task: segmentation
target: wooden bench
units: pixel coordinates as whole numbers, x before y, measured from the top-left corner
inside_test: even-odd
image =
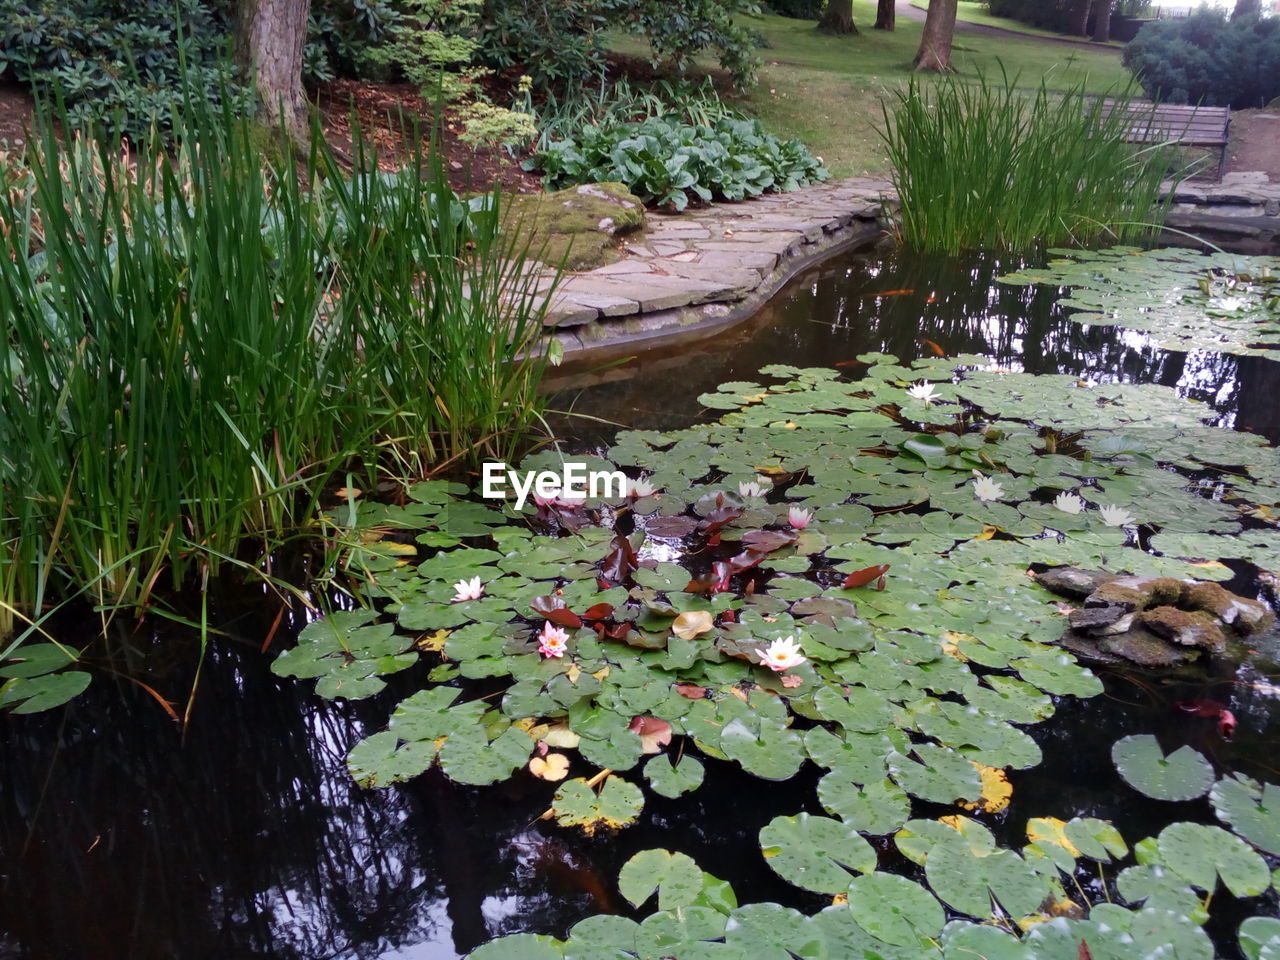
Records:
[[[1126,132],[1126,140],[1139,143],[1172,142],[1188,145],[1219,148],[1217,179],[1221,180],[1225,163],[1231,110],[1225,107],[1171,105],[1156,105],[1148,101],[1132,101],[1125,106],[1132,119]],[[1104,100],[1103,111],[1109,114],[1115,105],[1114,101]]]

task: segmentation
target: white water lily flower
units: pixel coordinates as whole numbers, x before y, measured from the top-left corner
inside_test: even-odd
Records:
[[[452,602],[458,602],[478,599],[485,591],[480,577],[476,576],[469,580],[459,580],[454,585],[455,595]]]
[[[747,482],[739,482],[738,487],[739,494],[744,498],[749,498],[754,497],[759,498],[763,498],[766,492],[762,486],[757,482],[753,481]]]
[[[911,397],[920,401],[926,405],[930,404],[936,400],[934,384],[923,381],[908,388],[907,392]]]
[[[1109,505],[1100,508],[1100,517],[1106,526],[1118,527],[1128,525],[1136,522],[1136,520],[1127,510],[1115,505]]]
[[[776,672],[781,672],[804,663],[807,658],[802,654],[800,646],[793,636],[772,640],[767,648],[759,652],[761,663]]]
[[[657,490],[650,481],[644,477],[641,478],[629,480],[627,494],[630,498],[637,499],[647,497],[653,495]]]
[[[1005,495],[1001,484],[975,470],[973,471],[975,478],[973,482],[974,495],[981,501],[986,502],[1000,499]]]
[[[1082,513],[1085,507],[1085,501],[1077,495],[1072,493],[1064,492],[1058,495],[1053,502],[1053,506],[1064,513],[1075,515]]]
[[[805,528],[809,523],[812,517],[812,512],[806,509],[796,506],[791,506],[788,511],[788,521],[791,527],[797,530]]]

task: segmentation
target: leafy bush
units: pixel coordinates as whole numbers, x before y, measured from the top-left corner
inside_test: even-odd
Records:
[[[620,181],[645,202],[683,210],[693,198],[705,202],[715,199],[740,200],[771,190],[788,191],[828,176],[827,171],[799,140],[782,141],[763,131],[758,121],[723,116],[710,125],[690,125],[662,117],[635,122],[583,127],[575,137],[554,141],[525,163],[526,169],[541,169],[549,189],[591,182]]]
[[[1136,119],[1125,107],[1129,98],[1119,95],[1117,109],[1105,112],[1102,97],[1088,97],[1080,87],[1063,94],[1051,94],[1042,86],[1034,97],[1026,97],[1006,75],[1001,82],[961,83],[949,77],[930,90],[913,81],[899,96],[893,114],[886,105],[883,136],[893,169],[892,177],[901,202],[900,227],[904,242],[920,250],[951,253],[984,247],[1020,250],[1039,242],[1050,245],[1136,238],[1150,231],[1152,222],[1162,220],[1161,186],[1169,161],[1161,145],[1139,147],[1124,141],[1127,130]]]
[[[1123,62],[1130,68],[1149,96],[1166,102],[1223,105],[1238,109],[1259,108],[1280,95],[1280,17],[1243,16],[1230,21],[1224,12],[1204,8],[1181,20],[1164,20],[1146,24],[1124,50]]]
[[[828,0],[766,0],[767,7],[775,13],[791,18],[809,20],[820,20]]]
[[[651,45],[654,63],[664,63],[682,74],[688,72],[697,53],[711,49],[736,84],[747,85],[754,80],[757,63],[753,53],[757,35],[736,21],[743,15],[759,14],[758,0],[685,0],[676,4],[666,0],[579,0],[571,4],[549,0],[489,0],[479,34],[482,60],[502,69],[517,67],[533,78],[540,89],[572,94],[601,79],[604,53],[598,33],[612,26],[644,37]]]
[[[227,82],[219,64],[227,46],[228,23],[220,5],[194,0],[0,0],[0,73],[8,73],[47,96],[57,89],[65,99],[69,121],[77,127],[101,119],[116,133],[142,137],[153,122],[167,130],[173,123],[174,98],[184,69],[190,85],[213,103],[225,92],[247,105],[243,90]]]
[[[326,82],[340,76],[361,77],[368,75],[370,62],[367,56],[368,51],[389,39],[391,33],[401,14],[394,0],[312,0],[306,42],[304,49],[303,75],[308,82]]]

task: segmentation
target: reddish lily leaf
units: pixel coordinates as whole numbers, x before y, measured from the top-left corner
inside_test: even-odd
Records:
[[[881,581],[877,589],[884,590],[884,579],[891,565],[882,564],[869,567],[850,573],[845,579],[842,585],[845,588],[855,588],[865,586],[875,581]]]
[[[684,587],[682,592],[693,594],[703,594],[711,592],[713,585],[711,580],[692,580]]]
[[[556,625],[573,629],[581,627],[583,621],[575,614],[566,608],[564,601],[558,597],[546,595],[534,598],[530,605],[534,611]]]
[[[605,578],[614,582],[626,581],[639,565],[639,558],[627,537],[622,535],[617,535],[611,543],[611,549],[604,562],[602,573]]]
[[[742,539],[745,546],[752,551],[766,554],[795,543],[798,535],[793,531],[786,532],[758,530],[746,533]]]
[[[708,536],[716,535],[722,527],[742,516],[744,512],[744,507],[735,505],[724,505],[718,507],[703,518],[700,527]]]
[[[1093,956],[1088,946],[1086,941],[1082,939],[1079,944],[1078,955],[1078,960],[1093,960]]]
[[[668,745],[672,738],[672,729],[669,723],[658,718],[646,716],[634,716],[630,723],[628,729],[639,735],[642,743],[642,753],[647,754],[655,754],[660,752],[662,746]]]
[[[697,700],[706,698],[709,691],[707,687],[688,682],[681,682],[674,685],[674,689],[680,695],[688,699]]]
[[[649,520],[645,523],[645,528],[648,533],[655,536],[673,538],[688,536],[698,528],[698,522],[688,516],[673,516],[671,517],[656,517]]]
[[[726,609],[721,615],[721,619],[722,623],[736,623],[737,621],[736,611],[732,609]]]
[[[583,620],[602,620],[607,619],[612,615],[614,608],[611,604],[605,603],[598,603],[586,609],[581,616]]]
[[[604,636],[614,640],[625,640],[632,627],[631,623],[625,622],[604,630]]]

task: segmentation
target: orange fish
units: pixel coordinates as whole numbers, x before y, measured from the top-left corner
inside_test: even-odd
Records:
[[[896,289],[875,293],[869,294],[866,296],[877,297],[885,297],[905,295],[909,295],[914,293],[915,289]]]

